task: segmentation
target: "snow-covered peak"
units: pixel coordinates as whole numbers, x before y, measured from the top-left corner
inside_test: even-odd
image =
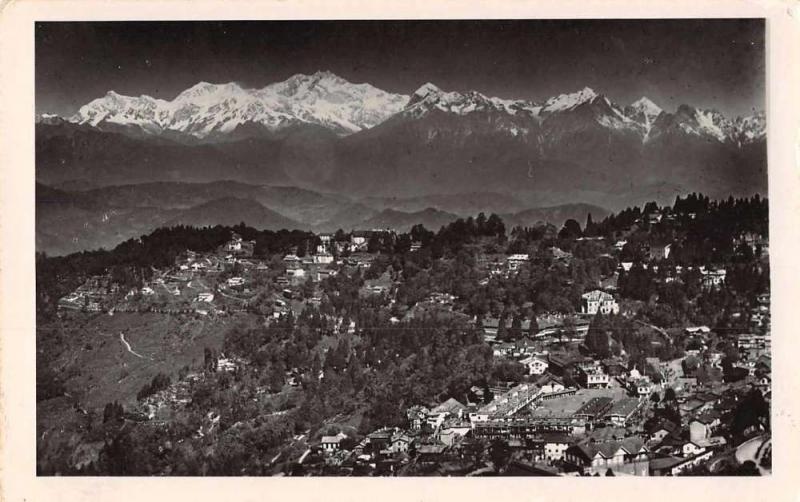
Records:
[[[750,116],[742,117],[738,117],[734,120],[735,134],[735,140],[738,145],[747,144],[761,139],[766,136],[766,117],[765,112],[761,111]]]
[[[684,104],[679,106],[675,114],[664,114],[660,115],[655,125],[654,135],[658,136],[667,131],[676,129],[686,134],[700,137],[709,140],[714,140],[724,143],[734,140],[735,130],[734,123],[715,110],[699,109]]]
[[[732,128],[732,124],[723,116],[720,113],[713,110],[707,110],[695,109],[695,117],[701,130],[702,131],[713,136],[720,141],[723,142],[728,138]]]
[[[261,89],[246,89],[234,82],[219,84],[200,82],[183,91],[172,102],[146,96],[134,97],[124,96],[112,91],[82,107],[70,121],[95,125],[105,122],[128,125],[138,125],[147,131],[156,133],[167,130],[190,134],[202,139],[214,133],[227,133],[248,122],[259,124],[271,131],[302,123],[320,125],[341,134],[353,133],[376,125],[404,108],[408,101],[408,96],[389,93],[368,84],[354,84],[328,71],[319,71],[311,75],[297,74],[284,81],[268,85]]]
[[[644,96],[639,99],[631,104],[630,107],[635,110],[643,113],[649,117],[657,117],[663,110],[651,100]]]
[[[432,83],[428,82],[419,87],[413,94],[416,97],[420,98],[424,98],[431,94],[437,94],[441,93],[441,89]]]
[[[121,95],[112,90],[102,97],[94,100],[80,108],[80,109],[69,121],[96,126],[103,121],[107,121],[118,124],[147,126],[156,125],[164,107],[168,105],[166,101],[153,98],[145,95],[134,97]]]
[[[56,114],[46,113],[40,113],[42,114],[37,114],[35,120],[37,124],[40,123],[44,124],[55,125],[60,124],[64,122],[63,118]]]
[[[564,94],[548,99],[545,103],[542,109],[543,114],[570,110],[586,102],[590,102],[599,96],[593,89],[586,87],[581,90],[574,93]]]
[[[211,101],[222,98],[223,99],[240,96],[247,93],[239,84],[232,82],[221,84],[214,84],[206,82],[200,82],[185,90],[178,95],[173,102],[183,102],[201,100],[209,100]]]
[[[644,96],[625,108],[624,113],[630,119],[641,125],[644,132],[643,141],[647,141],[654,123],[663,110],[650,99]]]
[[[534,116],[538,114],[539,106],[529,101],[505,99],[494,97],[489,97],[477,91],[458,92],[454,91],[445,91],[431,83],[426,83],[417,89],[413,94],[406,108],[403,112],[406,116],[421,117],[434,110],[460,115],[464,115],[476,112],[499,112],[511,115],[521,114]]]

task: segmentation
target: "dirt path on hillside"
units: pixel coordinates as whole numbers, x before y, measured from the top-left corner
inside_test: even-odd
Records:
[[[144,359],[150,359],[134,351],[131,346],[125,338],[123,333],[121,331],[120,333],[120,339],[123,344],[126,348],[128,352],[129,352],[135,356]]]

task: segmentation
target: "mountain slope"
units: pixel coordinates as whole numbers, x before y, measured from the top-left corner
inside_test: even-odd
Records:
[[[557,95],[541,103],[490,97],[475,91],[451,92],[427,83],[409,96],[382,94],[369,86],[354,86],[331,74],[318,73],[311,76],[298,76],[260,90],[247,90],[235,85],[197,85],[168,105],[143,98],[109,97],[121,134],[105,132],[88,124],[111,127],[108,109],[82,114],[83,125],[63,123],[48,115],[37,126],[37,179],[49,184],[71,186],[124,184],[163,181],[208,182],[223,179],[255,184],[289,185],[363,202],[375,210],[419,211],[429,207],[457,214],[482,210],[510,213],[533,206],[554,205],[578,200],[604,204],[604,196],[614,199],[612,207],[640,201],[645,194],[701,191],[715,197],[740,196],[766,192],[766,122],[763,113],[731,120],[716,112],[684,105],[669,113],[645,97],[624,107],[589,88]],[[262,197],[227,192],[226,195],[248,197],[297,220],[320,226],[346,206],[327,202],[299,209],[273,206]],[[546,196],[520,207],[491,205],[493,199],[471,200],[474,193],[538,193]],[[283,115],[258,115],[247,100],[269,100],[261,95],[275,97]],[[214,144],[180,144],[173,135],[185,133]],[[138,129],[138,137],[131,137],[131,128]],[[353,213],[345,221],[355,222]]]
[[[221,225],[235,225],[241,222],[258,229],[276,230],[285,229],[303,229],[304,225],[267,208],[253,200],[234,197],[227,197],[217,199],[180,211],[165,223],[169,226],[182,224],[199,227]]]
[[[598,221],[612,213],[607,209],[595,205],[579,203],[576,204],[566,204],[557,206],[527,209],[513,214],[504,214],[500,216],[506,224],[507,229],[516,226],[531,227],[538,223],[542,222],[552,224],[559,228],[569,219],[573,219],[579,222],[583,226],[586,221],[588,214],[591,214],[594,221]]]
[[[382,211],[361,223],[362,228],[371,229],[391,229],[401,232],[405,232],[409,231],[411,227],[417,224],[421,224],[430,229],[437,230],[441,227],[457,219],[457,215],[436,210],[436,209],[429,208],[424,210],[410,213],[387,209]]]

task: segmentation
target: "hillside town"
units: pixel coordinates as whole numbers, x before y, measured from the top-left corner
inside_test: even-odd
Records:
[[[141,333],[105,328],[121,317],[156,326],[161,317],[202,324],[221,336],[202,345],[172,334],[202,357],[181,366],[161,365],[137,374],[143,386],[106,403],[100,420],[75,396],[72,413],[85,417],[76,430],[93,441],[40,469],[47,472],[84,473],[113,471],[134,450],[146,473],[381,476],[592,476],[763,475],[771,472],[771,360],[767,201],[759,198],[715,201],[694,193],[666,207],[652,203],[584,224],[569,219],[560,229],[543,222],[508,230],[496,215],[459,220],[435,232],[416,225],[408,234],[378,228],[315,235],[308,232],[260,232],[244,226],[169,230],[123,244],[107,256],[75,258],[74,277],[40,278],[39,314],[44,323],[109,333],[108,342],[43,341],[54,361],[66,358],[72,343],[82,343],[82,350],[128,350],[132,364],[153,358]],[[52,397],[75,391],[65,375],[48,371],[36,387]],[[170,252],[136,264],[124,264],[126,250],[153,249],[157,238]],[[41,275],[49,263],[64,270],[69,258],[42,258]],[[179,250],[169,242],[202,241]],[[250,454],[236,454],[238,443],[249,445]]]

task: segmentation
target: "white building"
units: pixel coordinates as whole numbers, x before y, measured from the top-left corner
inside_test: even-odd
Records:
[[[322,449],[326,452],[333,452],[339,449],[341,441],[348,437],[341,432],[334,436],[323,436],[321,439],[321,445]]]
[[[581,313],[584,314],[594,315],[598,313],[604,314],[608,314],[612,313],[617,314],[619,313],[619,306],[618,304],[611,294],[599,290],[595,290],[582,295],[581,308]]]
[[[549,365],[546,359],[538,356],[530,356],[526,358],[521,360],[520,363],[524,365],[528,368],[528,375],[540,375],[544,374],[547,369]]]
[[[209,292],[202,292],[197,295],[196,301],[201,302],[212,302],[214,298],[214,294]]]
[[[701,269],[702,279],[702,286],[707,289],[714,289],[719,287],[725,283],[726,275],[726,269],[709,270]]]
[[[524,263],[529,261],[529,254],[513,254],[508,257],[507,261],[509,269],[513,270],[517,270]]]
[[[301,277],[305,277],[306,273],[304,269],[299,267],[295,268],[288,268],[286,272],[288,276],[300,278]]]
[[[313,256],[313,262],[317,264],[329,264],[333,262],[333,255],[325,252],[321,252]]]

